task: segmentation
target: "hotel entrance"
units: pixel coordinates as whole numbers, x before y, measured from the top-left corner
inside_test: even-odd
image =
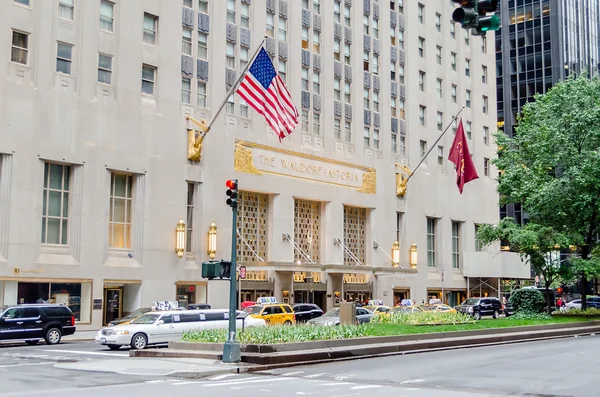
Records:
[[[123,288],[104,288],[104,313],[103,324],[106,325],[112,321],[123,317],[122,305],[123,293]]]
[[[143,307],[149,307],[150,301],[143,306],[141,305],[141,280],[105,280],[103,292],[103,325],[106,325],[112,321],[123,317]]]

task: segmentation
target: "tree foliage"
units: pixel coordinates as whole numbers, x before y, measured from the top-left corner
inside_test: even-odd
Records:
[[[498,188],[502,202],[521,202],[532,222],[550,227],[575,239],[581,246],[581,259],[587,259],[595,243],[596,235],[600,228],[600,79],[596,77],[590,79],[583,75],[576,77],[571,77],[555,86],[545,94],[535,96],[535,101],[526,103],[518,120],[514,139],[502,132],[494,134],[499,147],[499,157],[493,161],[501,172]],[[585,285],[586,274],[582,274],[582,284]]]
[[[516,312],[529,313],[539,313],[543,312],[544,308],[547,304],[545,301],[544,295],[536,289],[530,288],[523,288],[517,290],[511,294],[510,301],[514,308]]]

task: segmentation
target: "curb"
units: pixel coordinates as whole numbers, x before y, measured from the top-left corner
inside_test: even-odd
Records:
[[[211,376],[229,373],[233,374],[237,374],[253,372],[259,371],[250,371],[250,368],[242,368],[238,367],[233,369],[224,370],[217,370],[202,372],[186,371],[182,371],[174,372],[170,374],[166,375],[166,376],[170,377],[190,379],[196,379],[205,378]]]

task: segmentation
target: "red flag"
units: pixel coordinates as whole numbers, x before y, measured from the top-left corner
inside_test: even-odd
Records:
[[[462,119],[461,117],[448,159],[455,164],[456,168],[457,177],[456,181],[460,194],[462,194],[464,185],[473,180],[478,179],[478,175],[470,154],[463,127]]]

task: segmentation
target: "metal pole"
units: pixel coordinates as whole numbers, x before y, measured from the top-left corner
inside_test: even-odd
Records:
[[[443,304],[445,299],[444,290],[444,269],[442,269],[441,273],[441,277],[442,295],[442,302]]]
[[[241,351],[239,342],[235,339],[236,333],[236,295],[237,261],[236,255],[237,253],[237,227],[237,203],[232,208],[232,240],[231,253],[230,286],[229,317],[229,338],[224,344],[222,361],[226,363],[233,363],[241,361]]]

